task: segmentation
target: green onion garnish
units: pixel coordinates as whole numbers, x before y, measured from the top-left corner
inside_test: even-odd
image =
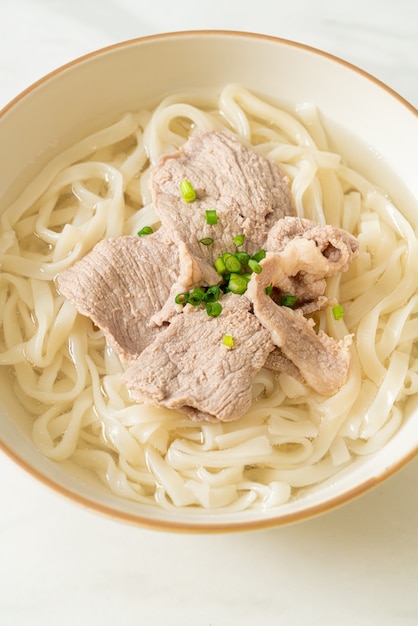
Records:
[[[206,210],[206,223],[212,225],[216,224],[218,223],[218,219],[216,210]]]
[[[247,265],[249,260],[250,260],[250,256],[248,253],[244,252],[237,252],[236,254],[235,252],[235,257],[238,259],[242,266],[243,265]]]
[[[185,292],[181,293],[180,293],[175,296],[175,300],[176,304],[186,304],[188,301],[189,294]]]
[[[229,253],[225,253],[222,257],[224,261],[226,269],[230,272],[240,272],[242,268],[242,266],[239,260],[233,255]]]
[[[204,296],[204,301],[207,302],[215,302],[219,299],[220,293],[220,287],[216,285],[215,285],[208,288]]]
[[[236,245],[238,247],[242,246],[243,244],[245,239],[245,235],[244,234],[240,234],[233,237],[232,240]]]
[[[267,295],[271,295],[273,291],[273,285],[271,282],[265,289],[266,296]]]
[[[283,295],[281,299],[280,304],[281,306],[292,307],[293,307],[296,302],[297,298],[296,296],[292,295]]]
[[[192,305],[193,306],[197,306],[203,301],[205,294],[203,290],[198,287],[195,287],[192,292],[188,294],[188,303]]]
[[[138,231],[137,235],[140,236],[148,235],[153,233],[153,229],[149,226],[145,226],[139,231]]]
[[[219,257],[215,260],[214,265],[214,266],[219,275],[224,275],[227,271],[227,269],[224,261],[222,257]]]
[[[266,251],[263,249],[261,249],[255,253],[252,257],[252,259],[258,262],[265,258],[266,256]]]
[[[222,310],[222,305],[218,302],[207,302],[205,306],[207,314],[212,317],[216,317],[220,314]]]
[[[179,187],[180,187],[180,191],[184,200],[188,203],[193,202],[196,198],[196,193],[190,181],[186,179],[185,179],[180,182]]]
[[[217,285],[213,285],[204,290],[199,287],[195,287],[191,293],[184,292],[180,293],[175,296],[175,302],[182,305],[189,304],[193,306],[198,306],[203,303],[208,304],[216,304],[221,294],[221,288]],[[214,316],[218,315],[222,309],[217,306],[213,310],[210,315]]]
[[[341,305],[337,305],[332,308],[332,312],[335,320],[339,320],[343,318],[344,316],[344,311],[342,306]]]
[[[242,294],[246,292],[248,282],[245,276],[234,273],[232,273],[229,280],[228,285],[228,290],[233,293],[238,294]]]
[[[254,273],[259,274],[261,273],[262,269],[261,265],[255,260],[254,259],[250,259],[248,262],[248,265],[249,267]]]
[[[202,239],[200,239],[199,242],[204,245],[207,246],[209,246],[213,244],[214,240],[212,238],[208,237]]]
[[[222,341],[223,345],[228,346],[226,347],[232,348],[234,344],[234,340],[232,335],[229,335],[225,334]]]

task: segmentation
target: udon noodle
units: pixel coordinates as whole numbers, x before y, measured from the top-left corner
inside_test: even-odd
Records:
[[[33,416],[33,441],[45,456],[58,462],[68,460],[97,474],[111,492],[127,499],[169,508],[186,507],[228,511],[279,506],[297,496],[300,490],[330,477],[359,455],[371,454],[386,443],[401,424],[403,402],[418,390],[418,355],[414,339],[418,336],[418,249],[415,228],[383,192],[375,187],[330,149],[318,110],[311,104],[282,109],[235,85],[227,85],[216,99],[200,94],[178,94],[167,98],[153,110],[129,113],[108,127],[84,139],[54,159],[1,217],[0,338],[0,362],[25,410]],[[55,290],[54,277],[89,251],[100,239],[136,233],[145,225],[158,226],[148,187],[149,174],[161,155],[179,148],[191,134],[211,129],[224,129],[276,162],[289,177],[297,215],[344,228],[359,238],[360,254],[347,273],[329,280],[326,293],[344,306],[345,318],[336,322],[328,309],[315,314],[316,325],[338,340],[353,332],[352,358],[348,381],[333,397],[322,397],[291,377],[262,369],[254,378],[252,407],[238,422],[197,424],[178,412],[133,403],[121,381],[123,365],[105,342],[102,333]]]

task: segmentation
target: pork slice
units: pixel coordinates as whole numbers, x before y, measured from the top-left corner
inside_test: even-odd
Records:
[[[173,318],[170,324],[157,335],[154,340],[126,370],[122,378],[135,401],[154,404],[183,412],[196,421],[233,421],[243,415],[251,405],[251,385],[254,375],[264,364],[268,354],[274,347],[269,333],[249,310],[249,301],[243,296],[228,294],[221,298],[223,309],[218,317],[209,317],[204,309],[187,305],[182,313]],[[223,344],[224,335],[231,335],[235,344],[230,349]]]
[[[347,270],[351,262],[358,256],[359,246],[357,239],[345,230],[329,225],[322,225],[307,219],[295,217],[286,217],[274,225],[269,233],[266,244],[267,251],[277,253],[275,279],[277,288],[284,293],[295,295],[298,300],[298,306],[304,305],[304,313],[311,312],[326,305],[328,300],[323,297],[326,287],[326,278]]]
[[[275,346],[275,347],[269,354],[264,365],[265,368],[276,372],[286,373],[300,382],[304,382],[303,376],[294,363],[284,355],[282,351],[279,347]]]
[[[72,302],[80,313],[89,317],[103,332],[107,340],[123,361],[128,362],[138,356],[146,346],[154,340],[155,335],[160,329],[149,325],[149,319],[164,305],[179,274],[179,260],[178,249],[166,235],[165,231],[161,229],[150,235],[144,236],[125,236],[102,240],[85,256],[70,268],[58,275],[57,286],[60,293]]]
[[[294,215],[294,210],[288,181],[277,165],[241,143],[227,132],[209,131],[191,137],[178,152],[163,157],[154,171],[151,182],[153,202],[162,223],[173,235],[174,240],[187,242],[194,256],[211,263],[222,253],[237,251],[231,238],[239,234],[245,234],[245,250],[251,254],[263,247],[270,229],[276,221],[286,215]],[[178,186],[185,179],[190,180],[197,195],[196,200],[190,203],[184,202]],[[206,223],[206,210],[217,210],[218,223],[212,226]],[[205,246],[198,242],[204,238],[214,239],[213,245]]]
[[[204,261],[198,259],[193,256],[188,245],[181,241],[178,243],[179,263],[179,273],[170,290],[169,296],[161,309],[154,313],[150,319],[150,326],[160,326],[171,320],[173,316],[182,311],[182,305],[175,304],[175,298],[177,294],[189,291],[196,286],[204,286],[215,285],[221,282],[221,278],[214,268],[210,266]]]
[[[308,385],[322,395],[333,395],[346,381],[350,363],[350,345],[353,337],[349,334],[342,340],[336,340],[321,331],[317,334],[314,329],[312,320],[305,317],[300,309],[293,310],[289,307],[277,305],[272,298],[266,294],[266,286],[274,283],[280,256],[271,254],[261,262],[262,270],[261,274],[253,274],[249,283],[246,295],[253,304],[254,313],[266,329],[270,332],[273,343],[280,349],[284,356],[292,362]]]

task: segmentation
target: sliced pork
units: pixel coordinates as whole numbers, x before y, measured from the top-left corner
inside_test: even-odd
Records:
[[[271,334],[272,341],[286,358],[294,364],[304,381],[317,392],[324,395],[332,395],[346,382],[350,361],[350,352],[351,336],[349,335],[340,341],[335,340],[322,331],[317,334],[313,327],[313,321],[305,317],[300,309],[293,310],[289,307],[278,305],[266,292],[266,287],[271,284],[275,285],[276,275],[281,276],[280,255],[271,254],[261,262],[262,270],[261,274],[253,274],[248,286],[246,296],[252,301],[254,314]]]
[[[327,302],[326,298],[321,298],[325,292],[326,286],[326,278],[347,270],[350,264],[358,254],[359,246],[357,239],[344,230],[330,225],[322,225],[307,219],[295,217],[286,217],[278,222],[270,229],[265,248],[270,252],[277,253],[275,263],[274,284],[282,293],[291,294],[297,297],[298,306],[308,303],[317,302],[317,306],[304,306],[304,313],[323,307]]]
[[[288,358],[284,355],[282,351],[279,347],[275,346],[275,347],[269,354],[264,365],[264,367],[275,372],[285,373],[302,383],[304,382],[303,376],[294,363]]]
[[[159,311],[166,302],[173,284],[179,276],[180,270],[179,250],[162,229],[153,234],[145,236],[127,236],[106,239],[98,243],[89,253],[67,270],[58,275],[56,284],[61,294],[73,302],[79,312],[89,317],[104,333],[108,342],[115,350],[124,362],[128,362],[139,354],[154,338],[159,329],[151,326],[149,322],[153,314]]]
[[[175,303],[175,298],[177,294],[190,290],[196,286],[204,286],[215,285],[219,283],[221,278],[214,268],[210,266],[204,261],[198,259],[192,255],[189,248],[183,241],[178,242],[179,262],[179,272],[174,283],[173,283],[168,297],[162,308],[157,311],[150,319],[150,326],[160,326],[168,322],[178,313],[182,311],[182,307]]]
[[[295,217],[288,181],[276,165],[237,141],[231,134],[214,131],[193,136],[177,153],[163,157],[152,175],[153,202],[163,224],[157,232],[144,237],[128,236],[104,240],[82,259],[57,277],[58,290],[73,303],[81,314],[88,316],[102,329],[107,340],[127,365],[124,381],[134,399],[181,411],[197,421],[229,421],[237,419],[250,407],[252,378],[262,366],[286,372],[322,394],[331,395],[345,383],[349,367],[351,335],[338,342],[321,332],[316,333],[312,322],[303,315],[329,304],[325,294],[327,277],[346,270],[359,251],[357,240],[343,230]],[[225,252],[237,252],[232,238],[238,235],[245,235],[244,245],[240,249],[252,254],[263,248],[267,250],[260,274],[253,273],[244,297],[231,293],[220,296],[223,308],[219,317],[209,317],[203,306],[177,305],[174,296],[196,286],[203,287],[220,283],[222,279],[213,266],[214,260]],[[179,185],[185,179],[191,182],[198,197],[190,204],[182,198]],[[279,305],[282,294],[296,296],[295,310]],[[216,211],[217,224],[206,224],[206,211]],[[233,337],[233,348],[223,344],[225,334]],[[265,294],[268,285],[273,287],[272,297]],[[203,245],[200,240],[209,238],[209,245]]]
[[[211,263],[225,251],[235,252],[236,248],[232,241],[233,236],[242,234],[246,236],[244,249],[252,254],[264,246],[270,228],[285,215],[294,215],[294,210],[288,181],[276,164],[245,146],[228,133],[215,131],[193,135],[178,152],[163,157],[153,173],[152,180],[153,203],[162,223],[172,233],[174,241],[185,241],[193,255]],[[197,195],[193,202],[187,203],[182,197],[179,186],[183,179],[190,181]],[[206,210],[216,210],[218,224],[206,224]],[[199,242],[205,238],[213,238],[213,245],[204,246]]]
[[[222,297],[223,312],[217,317],[210,318],[204,309],[187,305],[182,313],[173,318],[170,324],[157,335],[154,340],[126,370],[123,380],[135,401],[156,404],[185,413],[195,420],[218,421],[232,421],[243,415],[251,405],[251,385],[254,375],[264,364],[273,344],[269,333],[249,310],[249,302],[247,298],[232,294]],[[232,335],[233,347],[227,347],[223,342],[224,335]]]

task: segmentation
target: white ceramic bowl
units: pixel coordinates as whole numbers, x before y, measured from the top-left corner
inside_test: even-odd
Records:
[[[50,74],[30,87],[4,108],[0,115],[0,212],[19,195],[28,183],[55,154],[128,110],[137,110],[171,92],[192,87],[219,88],[229,82],[235,82],[275,99],[297,102],[310,101],[318,105],[339,151],[356,162],[356,168],[377,184],[382,184],[400,206],[409,206],[409,211],[418,212],[418,178],[416,170],[416,147],[418,143],[417,111],[390,89],[369,75],[337,58],[303,45],[261,35],[216,31],[200,31],[159,35],[121,43],[80,58]],[[31,441],[29,421],[2,409],[0,428],[0,447],[33,476],[77,502],[118,519],[155,528],[194,531],[232,530],[258,528],[293,522],[326,511],[359,495],[388,477],[415,455],[418,449],[418,399],[413,398],[407,407],[403,425],[387,445],[371,456],[359,459],[331,479],[315,487],[305,496],[271,511],[252,511],[214,515],[204,512],[191,516],[187,511],[169,512],[135,504],[90,486],[74,474],[42,456]],[[356,153],[347,140],[347,133],[358,138],[366,148]],[[3,383],[1,389],[3,398],[10,392]]]

